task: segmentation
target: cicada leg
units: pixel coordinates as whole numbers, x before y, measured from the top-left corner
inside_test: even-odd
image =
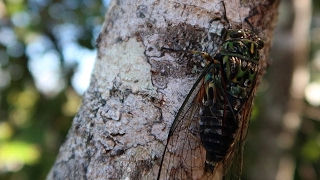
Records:
[[[215,63],[219,63],[219,61],[211,57],[208,53],[200,51],[190,50],[179,50],[163,47],[162,46],[161,50],[165,50],[177,53],[186,53],[190,54],[201,55],[207,62],[205,63],[209,64],[211,62]]]

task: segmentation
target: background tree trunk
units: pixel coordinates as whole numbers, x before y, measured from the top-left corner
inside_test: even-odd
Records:
[[[283,0],[280,9],[282,9],[279,24],[275,32],[275,40],[273,50],[271,55],[273,61],[266,78],[268,86],[268,91],[264,94],[263,103],[263,107],[258,122],[259,130],[254,138],[252,138],[252,142],[256,142],[253,146],[261,147],[257,153],[256,158],[251,162],[250,167],[252,167],[250,171],[249,179],[263,179],[267,180],[272,179],[280,180],[285,179],[294,179],[296,164],[294,157],[294,147],[297,142],[296,136],[302,122],[303,110],[305,109],[304,94],[304,90],[309,80],[309,73],[307,67],[308,56],[309,30],[311,19],[311,0]],[[317,179],[315,173],[309,170],[307,176],[300,176],[311,179]],[[296,151],[301,148],[301,145]],[[263,176],[260,175],[263,171]]]
[[[97,41],[98,53],[95,66],[91,80],[91,84],[83,98],[83,103],[78,114],[75,118],[66,140],[62,147],[54,165],[47,179],[156,179],[162,154],[169,129],[179,108],[202,68],[200,64],[201,58],[186,54],[173,54],[160,52],[160,48],[164,46],[176,49],[194,49],[208,52],[212,55],[216,53],[221,39],[219,32],[223,27],[228,27],[223,21],[215,19],[222,17],[224,11],[220,1],[174,1],[120,0],[111,2],[102,31]],[[278,5],[278,0],[265,0],[257,1],[253,0],[241,1],[225,1],[227,16],[233,27],[243,26],[243,28],[251,28],[243,22],[244,18],[257,12],[250,20],[261,37],[265,42],[265,47],[262,52],[260,80],[267,64]]]

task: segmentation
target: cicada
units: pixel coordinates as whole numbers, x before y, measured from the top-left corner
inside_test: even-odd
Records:
[[[223,42],[216,55],[212,58],[207,52],[191,51],[180,51],[167,48],[162,49],[178,53],[188,53],[201,55],[208,63],[188,94],[177,114],[171,127],[168,136],[157,179],[212,179],[217,176],[224,177],[233,162],[238,162],[232,165],[232,176],[227,179],[240,179],[242,168],[242,157],[244,141],[246,137],[248,125],[253,98],[253,91],[256,83],[259,70],[260,51],[264,45],[263,41],[255,34],[253,27],[248,20],[250,16],[244,19],[250,25],[251,29],[232,29],[227,19],[224,3],[222,1],[225,12],[224,17],[230,27],[223,30]]]

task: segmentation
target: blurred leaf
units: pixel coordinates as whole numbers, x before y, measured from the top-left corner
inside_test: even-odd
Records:
[[[3,141],[4,141],[11,137],[13,134],[13,129],[9,123],[7,122],[1,122],[0,125],[0,144],[2,140]]]
[[[13,141],[11,142],[1,143],[0,150],[0,165],[1,169],[4,169],[8,171],[16,171],[20,170],[23,166],[24,164],[28,164],[31,165],[35,163],[39,160],[40,156],[40,151],[37,147],[37,146],[33,144],[29,144],[25,142],[19,141]]]
[[[304,159],[313,162],[319,162],[320,160],[320,143],[319,139],[309,139],[302,148],[301,151],[302,155]]]

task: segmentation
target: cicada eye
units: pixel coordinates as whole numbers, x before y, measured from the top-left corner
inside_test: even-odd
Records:
[[[259,40],[255,43],[257,43],[257,49],[262,49],[264,47],[264,43],[261,39],[257,39]]]
[[[241,30],[233,30],[235,31],[230,31],[229,34],[230,37],[233,38],[239,38],[243,37],[244,32]]]

